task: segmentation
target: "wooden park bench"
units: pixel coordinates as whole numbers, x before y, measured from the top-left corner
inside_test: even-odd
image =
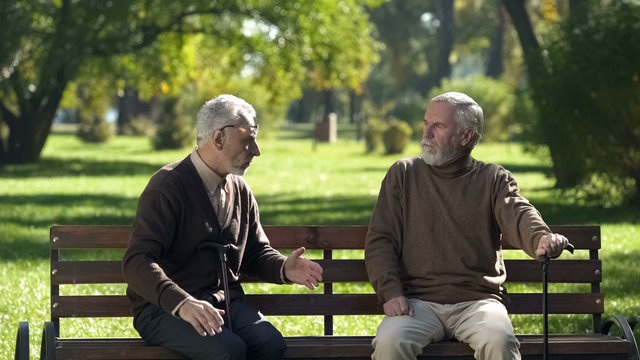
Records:
[[[334,316],[379,315],[384,312],[373,293],[338,293],[332,285],[342,283],[364,283],[368,280],[362,255],[343,260],[344,255],[363,252],[341,252],[336,254],[337,250],[363,250],[366,226],[264,226],[273,247],[282,250],[294,249],[303,246],[310,250],[320,250],[324,257],[318,261],[324,269],[324,287],[313,293],[297,294],[250,294],[247,299],[267,315],[279,316],[302,315],[324,317],[324,335],[310,336],[287,336],[286,359],[369,358],[372,351],[371,342],[373,336],[334,336]],[[65,260],[64,253],[74,249],[90,249],[95,253],[126,249],[130,230],[128,226],[53,226],[50,232],[51,321],[44,324],[41,351],[41,359],[185,359],[181,355],[167,348],[148,345],[140,338],[98,338],[72,338],[60,336],[60,319],[75,318],[131,317],[129,305],[123,293],[118,295],[62,295],[59,287],[71,284],[123,284],[121,261]],[[638,359],[638,352],[632,329],[626,319],[620,316],[604,318],[604,295],[600,289],[602,278],[602,264],[597,254],[601,246],[600,226],[553,226],[553,231],[565,234],[575,246],[577,252],[588,252],[588,258],[584,259],[566,255],[550,263],[547,280],[552,283],[582,284],[570,287],[585,290],[571,293],[549,292],[549,314],[583,314],[592,319],[592,332],[577,334],[549,334],[549,359]],[[541,283],[542,277],[540,263],[532,259],[505,260],[508,276],[507,285],[522,283]],[[449,340],[428,345],[420,359],[448,358],[455,359],[473,359],[473,351],[468,345]],[[511,314],[542,314],[542,298],[539,292],[509,293],[513,303],[507,308]],[[516,334],[521,343],[521,352],[524,359],[539,359],[543,349],[543,336],[539,334]],[[16,359],[28,359],[28,324],[21,322],[16,349]],[[608,335],[613,325],[622,329],[621,336]],[[511,245],[504,243],[503,249],[512,249]],[[631,318],[634,325],[639,319]]]

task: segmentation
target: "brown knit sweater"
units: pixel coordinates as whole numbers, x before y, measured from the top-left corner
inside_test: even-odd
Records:
[[[469,153],[441,167],[428,166],[419,155],[401,159],[390,168],[382,183],[380,193],[370,223],[365,246],[365,258],[370,281],[382,303],[399,296],[446,304],[492,298],[508,303],[503,285],[506,277],[499,236],[534,257],[539,238],[550,230],[536,209],[521,195],[512,174],[499,165],[489,164],[473,159]]]

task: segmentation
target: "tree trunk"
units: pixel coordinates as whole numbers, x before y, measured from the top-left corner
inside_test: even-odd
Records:
[[[435,75],[433,79],[433,86],[439,86],[442,79],[451,76],[451,66],[449,59],[453,47],[454,39],[454,0],[438,0],[436,4],[437,6],[437,16],[440,21],[440,25],[437,30],[436,36],[437,35],[439,46],[439,50]]]
[[[533,98],[539,111],[542,127],[542,133],[553,131],[563,131],[562,127],[557,124],[545,124],[545,114],[546,110],[544,98],[544,82],[546,71],[540,45],[534,32],[532,24],[525,6],[525,0],[502,0],[505,7],[518,34],[523,51],[528,72],[529,85],[532,90]],[[570,134],[567,134],[567,142],[560,143],[547,139],[542,139],[548,147],[553,164],[552,168],[556,179],[556,187],[565,188],[577,185],[584,174],[583,167],[576,162],[571,160],[571,156],[565,156],[565,152],[573,151],[570,142]]]
[[[497,8],[498,24],[495,29],[490,41],[490,45],[489,56],[487,65],[486,76],[494,78],[497,78],[504,73],[503,53],[504,35],[505,11],[504,6],[498,3]]]
[[[19,116],[16,121],[11,123],[9,132],[8,145],[4,153],[0,158],[3,163],[10,164],[32,163],[38,161],[42,150],[50,133],[51,125],[56,112],[49,112],[45,113],[36,113],[31,116]]]

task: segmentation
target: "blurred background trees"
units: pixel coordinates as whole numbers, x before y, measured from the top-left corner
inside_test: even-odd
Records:
[[[368,151],[394,152],[411,138],[419,139],[424,111],[431,96],[451,89],[468,93],[484,107],[486,116],[484,141],[525,141],[549,152],[558,186],[565,188],[583,184],[602,189],[608,185],[628,189],[629,200],[640,195],[640,56],[640,4],[630,0],[344,0],[338,1],[274,0],[129,0],[125,1],[63,0],[36,2],[19,0],[0,6],[0,164],[37,161],[54,119],[77,122],[80,136],[87,141],[104,141],[116,133],[150,135],[156,148],[191,146],[194,116],[203,102],[221,93],[236,93],[255,105],[264,134],[287,123],[316,123],[335,112],[340,123],[354,123]]]

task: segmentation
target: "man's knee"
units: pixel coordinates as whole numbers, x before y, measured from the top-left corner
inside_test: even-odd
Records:
[[[475,359],[495,359],[499,360],[514,359],[520,359],[520,355],[519,351],[520,345],[519,341],[513,333],[503,332],[491,332],[490,336],[482,337],[478,343],[474,344],[475,350]]]
[[[193,356],[197,360],[212,360],[216,359],[233,360],[245,360],[247,357],[247,347],[244,341],[235,335],[230,334],[221,339],[222,335],[215,335],[207,339],[205,346],[199,346],[190,350],[189,356]]]
[[[281,333],[274,328],[273,331],[267,332],[261,332],[264,334],[253,342],[248,358],[263,359],[282,359],[286,349],[286,344]]]

